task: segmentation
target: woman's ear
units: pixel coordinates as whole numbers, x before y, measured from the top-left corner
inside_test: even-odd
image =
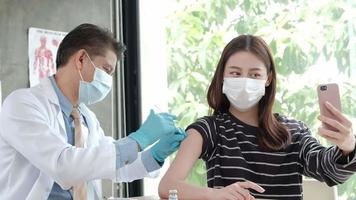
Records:
[[[272,73],[271,71],[269,74],[268,72],[268,77],[266,82],[265,87],[268,87],[272,81],[273,78]]]

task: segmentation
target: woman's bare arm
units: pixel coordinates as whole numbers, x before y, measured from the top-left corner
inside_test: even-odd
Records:
[[[159,196],[162,198],[168,198],[168,193],[170,189],[177,189],[178,193],[178,197],[184,199],[207,199],[208,193],[210,193],[213,189],[205,187],[200,187],[194,186],[185,182],[185,180],[188,174],[197,160],[198,160],[202,150],[203,140],[202,136],[194,129],[187,130],[188,136],[182,143],[175,159],[164,176],[160,182],[159,187]]]
[[[201,187],[195,186],[185,182],[185,180],[188,174],[197,160],[198,160],[202,150],[203,140],[202,136],[194,129],[188,129],[188,136],[182,143],[175,159],[166,173],[160,182],[159,187],[159,196],[162,198],[168,198],[170,188],[171,189],[176,189],[178,192],[178,198],[187,200],[191,199],[208,200],[233,200],[237,199],[248,200],[255,200],[255,198],[250,194],[248,189],[253,189],[259,192],[264,192],[264,189],[252,182],[247,181],[245,182],[237,182],[227,186],[221,189],[215,189],[207,187]]]

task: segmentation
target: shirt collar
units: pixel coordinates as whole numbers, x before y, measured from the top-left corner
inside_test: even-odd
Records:
[[[59,102],[61,109],[67,117],[69,117],[72,111],[72,107],[73,107],[71,103],[63,94],[59,88],[55,80],[54,75],[50,77],[49,78],[57,96],[59,100]]]

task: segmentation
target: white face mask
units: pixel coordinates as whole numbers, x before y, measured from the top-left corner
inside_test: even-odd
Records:
[[[260,99],[264,96],[265,92],[265,88],[266,80],[262,80],[246,78],[224,78],[223,87],[223,92],[234,107],[241,112],[245,112],[246,111],[258,103]]]
[[[100,101],[105,98],[106,95],[111,91],[112,83],[112,77],[103,70],[99,68],[95,65],[91,59],[88,54],[86,54],[95,70],[94,73],[93,81],[89,82],[84,81],[80,71],[79,70],[79,74],[81,78],[79,88],[79,101],[87,105],[90,105]]]

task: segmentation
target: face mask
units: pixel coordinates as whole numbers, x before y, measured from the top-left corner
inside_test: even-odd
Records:
[[[265,88],[266,80],[261,80],[246,78],[224,78],[223,87],[223,92],[234,107],[241,112],[244,112],[258,103],[260,99],[264,96],[265,92]]]
[[[112,77],[104,71],[94,65],[94,64],[87,53],[88,57],[95,70],[94,73],[93,81],[91,82],[85,82],[79,70],[79,73],[82,80],[80,81],[79,92],[79,102],[83,103],[87,105],[93,104],[98,102],[105,98],[106,95],[110,92],[112,84]]]

